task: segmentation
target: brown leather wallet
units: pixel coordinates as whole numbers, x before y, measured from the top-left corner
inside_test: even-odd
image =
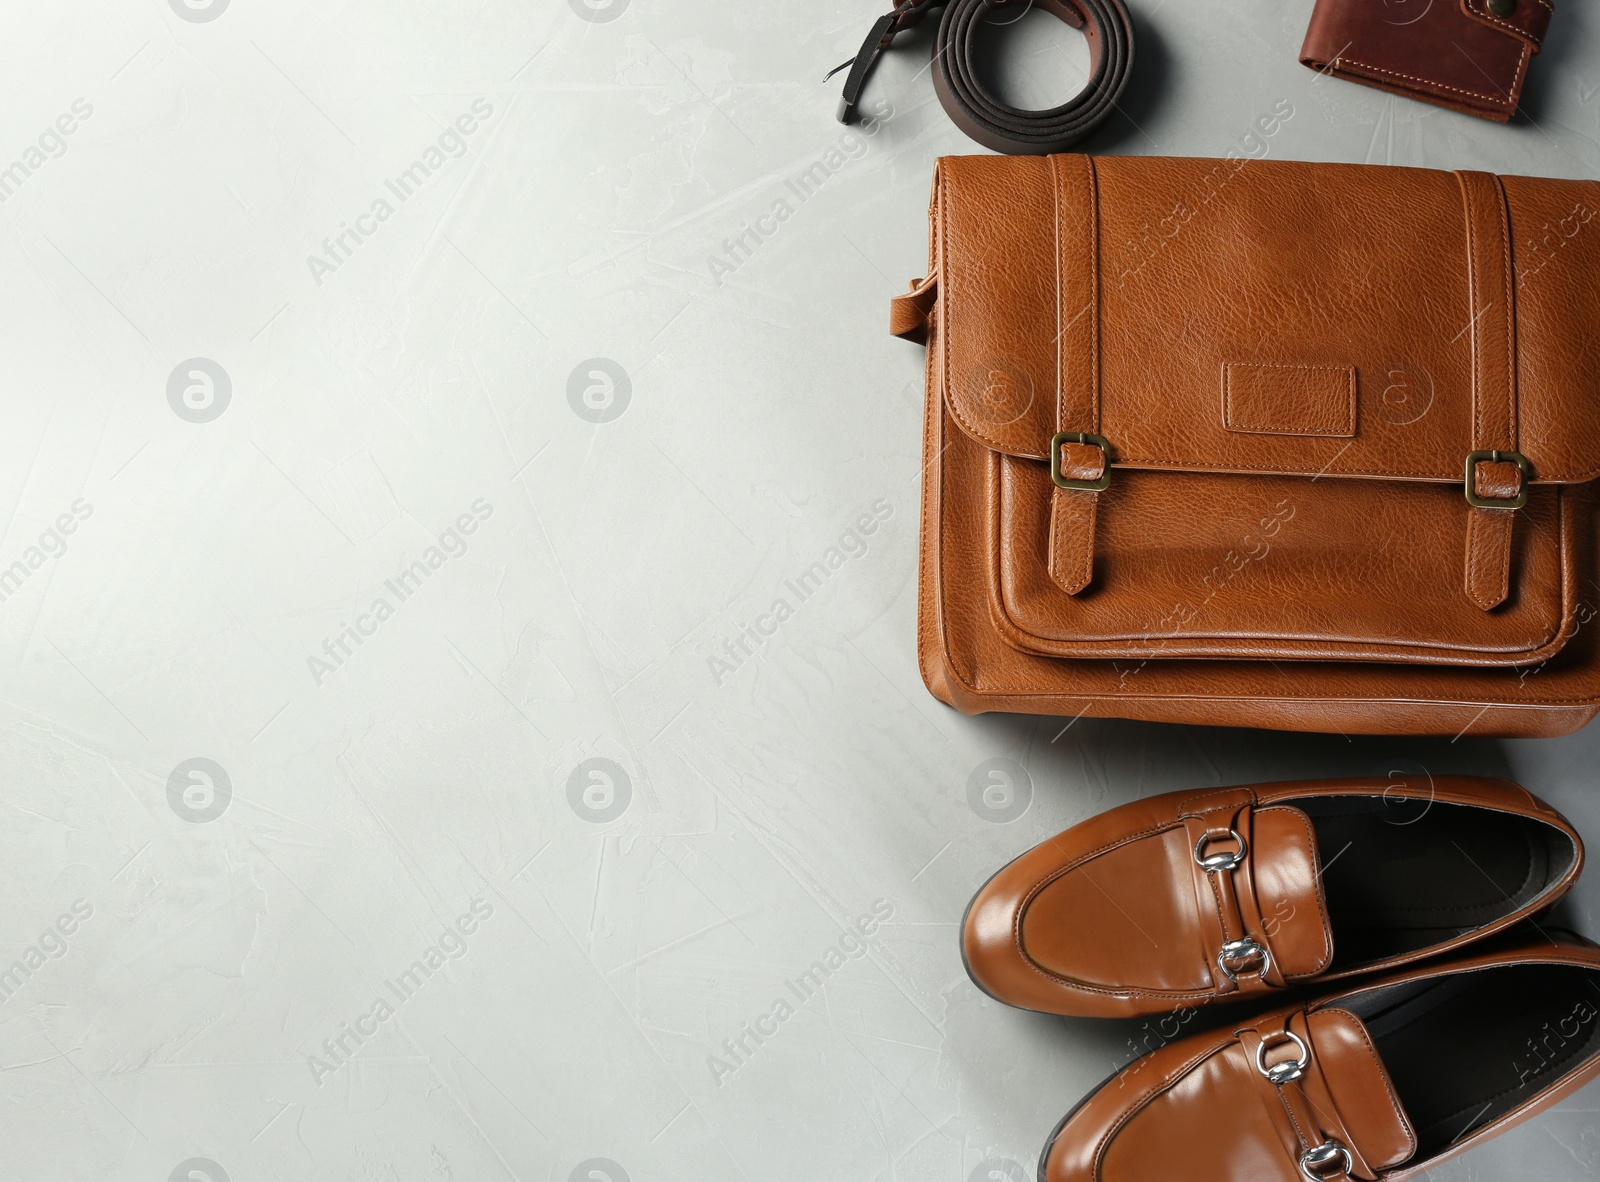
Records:
[[[1548,0],[1317,0],[1299,56],[1304,65],[1339,77],[1499,122],[1507,122],[1517,109],[1530,57],[1538,53],[1554,8]]]
[[[891,331],[928,342],[919,629],[922,674],[936,697],[967,712],[998,710],[1342,732],[1543,735],[1571,732],[1600,710],[1597,556],[1593,482],[1600,465],[1600,225],[1600,184],[1464,172],[1299,162],[1065,156],[942,158],[937,167],[931,214],[931,273],[891,305]]]

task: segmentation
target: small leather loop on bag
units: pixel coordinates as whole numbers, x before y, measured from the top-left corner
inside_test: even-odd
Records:
[[[913,281],[908,292],[890,298],[890,334],[920,344],[926,344],[928,320],[937,298],[938,291],[937,276],[932,275]]]
[[[968,137],[998,152],[1015,155],[1041,155],[1062,152],[1086,137],[1113,112],[1131,71],[1134,51],[1133,25],[1122,0],[949,0],[938,28],[933,55],[933,87],[948,116]],[[977,41],[993,9],[1024,9],[1035,6],[1084,31],[1090,50],[1090,79],[1083,90],[1065,103],[1042,111],[1022,110],[1001,101],[984,88],[975,69]],[[853,62],[837,112],[840,122],[851,123],[870,72],[897,32],[918,22],[935,0],[899,0],[893,11],[874,23]]]

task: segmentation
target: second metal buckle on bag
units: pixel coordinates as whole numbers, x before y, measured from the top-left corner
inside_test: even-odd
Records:
[[[1099,492],[1108,487],[1111,476],[1111,446],[1108,440],[1102,436],[1091,433],[1061,431],[1053,436],[1050,449],[1050,475],[1054,484],[1062,489]],[[1073,443],[1096,447],[1103,453],[1104,468],[1100,477],[1094,481],[1077,480],[1064,476],[1061,469],[1061,450],[1064,443]]]
[[[1468,453],[1465,464],[1464,491],[1467,502],[1475,508],[1513,510],[1523,507],[1527,502],[1530,484],[1533,479],[1533,469],[1530,461],[1518,451],[1491,450],[1475,450]],[[1517,467],[1521,476],[1518,493],[1513,497],[1504,499],[1480,496],[1476,490],[1476,467],[1479,462],[1510,463]]]

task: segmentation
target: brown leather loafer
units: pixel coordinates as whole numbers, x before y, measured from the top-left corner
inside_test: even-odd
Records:
[[[1541,1111],[1600,1074],[1600,948],[1536,941],[1364,982],[1326,999],[1175,1041],[1136,1061],[1091,1094],[1060,1125],[1040,1157],[1039,1182],[1316,1182],[1409,1178]]]
[[[1168,794],[1130,803],[1098,815],[1037,846],[1002,868],[973,898],[962,926],[963,958],[973,982],[1001,1002],[1043,1012],[1088,1016],[1132,1016],[1243,998],[1292,985],[1396,968],[1494,934],[1553,902],[1576,881],[1584,857],[1580,837],[1558,813],[1510,781],[1462,776],[1292,782]]]

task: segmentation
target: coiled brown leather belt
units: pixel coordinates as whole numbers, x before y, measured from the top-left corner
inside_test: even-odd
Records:
[[[1061,152],[1082,139],[1107,118],[1126,84],[1133,58],[1132,22],[1121,0],[948,0],[937,32],[933,64],[934,88],[945,110],[955,124],[978,143],[1006,154],[1045,154]],[[1082,92],[1058,107],[1037,111],[1021,110],[1001,102],[983,88],[973,67],[975,45],[986,17],[994,8],[1036,6],[1084,32],[1090,48],[1090,80]],[[894,9],[876,21],[852,64],[838,112],[840,122],[852,123],[860,94],[873,67],[899,31],[919,22],[927,10],[943,0],[898,0]]]

